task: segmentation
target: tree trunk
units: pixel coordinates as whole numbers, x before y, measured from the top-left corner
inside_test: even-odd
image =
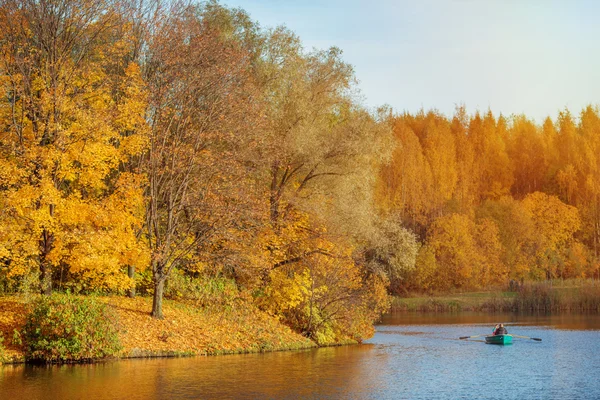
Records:
[[[167,277],[161,276],[157,277],[155,276],[154,289],[153,304],[151,316],[156,319],[164,319],[162,305],[164,286],[165,281]]]
[[[135,281],[134,281],[132,286],[127,294],[127,297],[132,298],[134,298],[136,294],[136,290]],[[128,268],[128,275],[133,281],[135,278],[135,266],[133,265],[129,265]]]
[[[51,269],[45,260],[42,260],[40,267],[41,272],[40,277],[41,290],[41,294],[48,296],[52,295],[52,278]]]
[[[40,277],[41,294],[50,296],[52,292],[52,269],[51,264],[47,261],[47,257],[53,248],[54,234],[45,229],[44,228],[39,243]],[[50,217],[54,217],[54,206],[52,203],[49,207],[49,213]]]
[[[594,225],[594,236],[593,234],[594,240],[594,255],[597,260],[598,258],[599,253],[598,249],[599,247],[600,229],[600,222],[598,221],[600,218],[597,218],[597,219]]]
[[[279,215],[280,189],[278,185],[278,177],[279,167],[277,161],[272,165],[271,172],[271,180],[269,201],[270,205],[270,220],[273,227],[277,232],[277,230]]]

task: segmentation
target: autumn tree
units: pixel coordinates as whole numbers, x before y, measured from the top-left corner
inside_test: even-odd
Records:
[[[581,112],[581,120],[580,129],[582,140],[581,151],[582,165],[580,191],[580,198],[579,205],[582,216],[582,232],[584,236],[584,240],[588,243],[593,252],[597,263],[600,259],[600,150],[600,113],[597,108],[587,107]]]
[[[497,200],[488,200],[479,206],[476,211],[477,219],[484,219],[493,220],[498,228],[498,236],[502,246],[501,261],[503,266],[508,269],[508,278],[521,281],[532,278],[532,266],[535,265],[535,236],[534,223],[531,215],[525,208],[521,202],[516,200],[509,196],[505,196]]]
[[[298,242],[304,235],[299,232],[292,234],[298,213],[311,214],[311,222],[301,229],[314,229],[310,237],[326,235],[320,226],[327,227],[328,240],[335,234],[353,234],[350,227],[369,226],[372,222],[372,193],[378,163],[386,158],[389,139],[389,128],[383,115],[373,116],[355,104],[353,99],[354,77],[352,67],[342,60],[340,50],[336,48],[305,53],[297,37],[284,28],[276,28],[265,34],[256,62],[257,81],[263,94],[266,122],[257,152],[262,172],[257,179],[267,191],[268,215],[261,237],[271,237],[265,244],[272,256],[271,268],[284,264],[301,261],[303,257],[318,253],[322,254],[330,253],[313,245],[319,241]]]
[[[145,142],[143,130],[131,133],[122,121],[133,103],[145,101],[138,68],[134,65],[110,66],[111,31],[116,25],[114,4],[109,1],[7,1],[0,3],[2,98],[2,127],[0,141],[2,227],[0,237],[0,256],[13,275],[23,275],[37,268],[40,272],[42,293],[50,294],[53,278],[61,283],[66,273],[75,276],[76,288],[124,289],[132,283],[123,275],[122,266],[145,253],[135,234],[140,225],[141,179],[135,173],[121,174],[119,166],[141,151]],[[112,96],[110,83],[117,74],[123,78],[118,90],[124,95],[116,101]],[[138,124],[136,119],[126,124]]]
[[[475,171],[475,167],[477,160],[477,155],[473,142],[468,134],[469,124],[469,118],[464,107],[459,107],[452,119],[451,126],[452,133],[455,137],[455,143],[457,154],[457,185],[453,200],[456,204],[457,211],[462,212],[467,212],[475,205],[478,198],[478,190],[479,178]]]
[[[564,204],[556,197],[539,192],[535,192],[527,196],[523,201],[524,208],[531,214],[536,240],[535,254],[537,267],[545,274],[546,280],[561,276],[559,265],[563,256],[567,250],[575,241],[574,234],[581,228],[581,222],[578,211],[575,207]]]
[[[369,274],[358,254],[365,249],[356,243],[363,243],[374,225],[372,194],[378,165],[389,154],[390,134],[385,113],[371,114],[355,103],[353,98],[354,80],[352,68],[342,60],[339,49],[305,52],[296,37],[284,28],[278,28],[247,37],[245,27],[243,34],[236,34],[244,43],[248,39],[254,75],[264,107],[263,124],[249,133],[255,145],[249,152],[247,163],[251,168],[246,176],[257,190],[252,193],[263,198],[248,199],[256,210],[254,220],[240,221],[238,213],[236,223],[216,236],[229,239],[220,241],[221,249],[229,249],[237,263],[228,271],[244,289],[251,290],[260,308],[279,317],[293,328],[321,341],[328,341],[362,321],[361,330],[387,300],[385,275]],[[365,299],[371,299],[368,306],[357,306]],[[372,294],[384,294],[373,300]]]
[[[357,340],[372,335],[372,323],[388,306],[387,286],[388,282],[385,273],[367,268],[355,258],[356,251],[350,241],[335,237],[331,241],[325,233],[325,228],[317,226],[310,222],[307,214],[291,211],[289,218],[299,218],[294,224],[288,224],[276,238],[282,239],[282,247],[271,250],[281,254],[282,260],[268,270],[268,283],[255,293],[256,301],[260,308],[277,317],[296,330],[320,344],[325,344],[348,340]],[[312,251],[304,251],[294,258],[289,257],[295,250],[316,249]]]
[[[485,199],[489,198],[496,199],[508,195],[514,182],[513,175],[513,169],[506,148],[507,130],[506,121],[502,116],[496,121],[490,110],[485,116],[482,123],[481,143],[477,151],[481,165],[481,178],[478,191],[481,199]]]
[[[528,194],[542,189],[545,179],[545,171],[544,146],[540,132],[533,122],[527,119],[523,116],[519,116],[514,119],[511,129],[511,138],[509,144],[508,150],[514,169],[515,182],[512,188],[512,193],[517,196],[522,197]]]
[[[390,291],[393,293],[399,293],[406,290],[408,285],[407,279],[414,271],[419,246],[416,235],[414,233],[402,226],[401,219],[396,215],[390,215],[386,218],[382,217],[377,221],[377,225],[365,246],[364,256],[368,269],[374,273],[384,273],[390,282]]]
[[[359,183],[370,170],[369,162],[382,154],[378,151],[386,138],[385,126],[376,123],[371,116],[353,105],[350,91],[354,78],[352,68],[341,59],[341,52],[337,47],[304,55],[297,38],[285,30],[277,28],[269,35],[263,57],[263,66],[261,70],[261,80],[266,96],[268,115],[264,155],[269,158],[270,168],[269,196],[270,220],[275,229],[285,220],[286,210],[291,203],[299,203],[311,195],[311,189],[326,179],[328,186],[353,173]]]
[[[501,245],[499,241],[497,225],[490,220],[484,219],[476,223],[468,216],[457,214],[452,214],[437,219],[432,226],[427,241],[426,251],[431,251],[435,256],[438,289],[446,290],[452,287],[477,288],[496,282],[503,281],[506,276],[506,271],[500,263]]]
[[[146,76],[150,92],[150,147],[146,154],[144,167],[148,177],[146,222],[148,243],[152,253],[151,261],[154,289],[152,317],[162,318],[162,299],[165,282],[173,268],[194,262],[193,256],[217,231],[226,227],[235,219],[235,211],[244,206],[244,196],[236,187],[236,178],[245,172],[240,167],[238,154],[244,151],[244,134],[253,129],[256,115],[249,56],[235,39],[231,40],[218,28],[203,18],[201,7],[178,4],[173,6],[155,29],[155,34],[149,42]]]
[[[393,132],[396,143],[390,162],[382,165],[378,181],[376,196],[381,211],[384,215],[388,213],[397,213],[404,223],[414,231],[424,234],[424,227],[428,225],[428,220],[432,207],[429,200],[433,184],[433,177],[430,165],[424,155],[422,146],[417,136],[409,125],[404,117],[396,117],[393,122]]]

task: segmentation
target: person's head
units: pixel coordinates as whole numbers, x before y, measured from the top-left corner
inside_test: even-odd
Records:
[[[499,327],[502,328],[503,326],[502,322],[501,324],[500,322]]]

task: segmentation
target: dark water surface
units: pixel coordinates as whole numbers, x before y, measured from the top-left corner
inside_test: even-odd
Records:
[[[293,352],[172,359],[132,360],[81,366],[56,366],[52,367],[8,366],[0,367],[0,399],[156,399],[203,398],[234,399],[240,398],[413,399],[600,399],[600,315],[529,316],[472,314],[418,314],[400,313],[385,316],[372,339],[362,345]],[[489,345],[477,340],[458,340],[459,336],[490,333],[495,322],[506,322],[510,333],[542,338],[543,342],[515,339],[514,345],[504,346]]]

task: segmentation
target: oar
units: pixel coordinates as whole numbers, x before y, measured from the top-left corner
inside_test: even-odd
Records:
[[[476,335],[472,336],[465,336],[459,337],[460,340],[465,339],[471,338],[475,338],[483,336],[488,336],[486,335]]]
[[[513,334],[512,336],[514,337],[526,339],[529,339],[537,341],[542,341],[542,339],[540,338],[536,338],[524,336],[516,335]]]

